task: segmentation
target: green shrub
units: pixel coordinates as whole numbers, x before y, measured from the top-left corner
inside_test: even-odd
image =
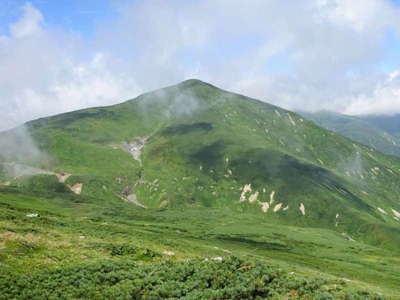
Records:
[[[138,264],[130,260],[106,261],[90,264],[20,275],[0,270],[0,299],[258,299],[290,297],[295,294],[298,299],[381,299],[376,296],[366,293],[355,295],[343,296],[327,291],[321,292],[321,287],[327,282],[323,280],[308,280],[287,275],[279,269],[255,262],[244,261],[235,257],[231,257],[222,261],[204,260],[195,260],[184,262],[175,262],[167,261],[149,264]],[[131,251],[124,248],[123,253]]]

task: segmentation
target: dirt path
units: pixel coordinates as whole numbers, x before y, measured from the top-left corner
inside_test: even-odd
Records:
[[[59,182],[65,184],[68,178],[72,176],[72,174],[66,173],[57,173],[50,171],[33,167],[26,165],[13,162],[8,163],[1,163],[4,167],[8,175],[16,179],[27,176],[47,175],[56,176]],[[67,185],[70,190],[79,196],[81,193],[83,188],[83,184],[77,183],[72,186]],[[7,185],[9,185],[12,183],[10,181],[6,181]]]

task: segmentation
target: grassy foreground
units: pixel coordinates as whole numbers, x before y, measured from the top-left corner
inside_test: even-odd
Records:
[[[98,203],[92,198],[68,198],[61,194],[46,198],[18,193],[11,188],[2,188],[0,195],[0,299],[157,299],[161,298],[212,299],[397,299],[400,280],[400,272],[397,267],[400,262],[398,254],[349,240],[334,231],[277,225],[253,214],[234,213],[230,210],[205,208],[157,210],[153,209],[145,210],[128,203]],[[27,217],[34,212],[38,217]]]

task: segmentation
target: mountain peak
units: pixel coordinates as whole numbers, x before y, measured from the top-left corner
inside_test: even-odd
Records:
[[[211,84],[201,80],[195,78],[191,78],[183,81],[176,85],[179,87],[185,88],[197,86],[206,86],[216,88],[216,87]]]
[[[199,79],[195,78],[190,78],[188,79],[187,79],[181,82],[180,84],[209,84]]]

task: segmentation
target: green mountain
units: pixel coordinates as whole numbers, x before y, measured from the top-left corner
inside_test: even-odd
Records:
[[[219,299],[269,297],[295,299],[332,299],[327,297],[354,299],[375,298],[370,292],[390,297],[397,294],[400,281],[399,263],[400,229],[400,159],[383,154],[335,133],[321,128],[297,114],[257,100],[225,91],[198,80],[188,80],[177,85],[142,95],[132,100],[113,106],[87,109],[29,122],[26,126],[1,134],[0,212],[0,263],[6,267],[0,274],[0,289],[16,298],[20,291],[9,287],[23,274],[25,282],[34,282],[22,291],[29,299],[49,290],[48,298],[60,293],[70,293],[71,298],[120,297],[124,299],[140,294],[149,298],[176,297]],[[250,274],[243,286],[227,284],[232,276],[248,269]],[[83,278],[86,286],[66,284],[77,280]],[[155,283],[161,281],[168,282],[166,290]],[[216,277],[214,269],[221,269],[221,274]],[[203,294],[208,287],[214,294]],[[198,272],[194,279],[188,273]],[[80,266],[84,259],[87,266]]]
[[[400,116],[399,114],[396,114],[392,115],[370,115],[360,116],[360,118],[389,133],[393,135],[398,137],[400,134]]]
[[[306,118],[313,121],[320,126],[327,129],[338,133],[360,143],[367,145],[383,153],[391,155],[400,156],[400,118],[398,115],[392,116],[352,116],[344,115],[328,111],[322,111],[314,113],[301,112],[300,114]]]

